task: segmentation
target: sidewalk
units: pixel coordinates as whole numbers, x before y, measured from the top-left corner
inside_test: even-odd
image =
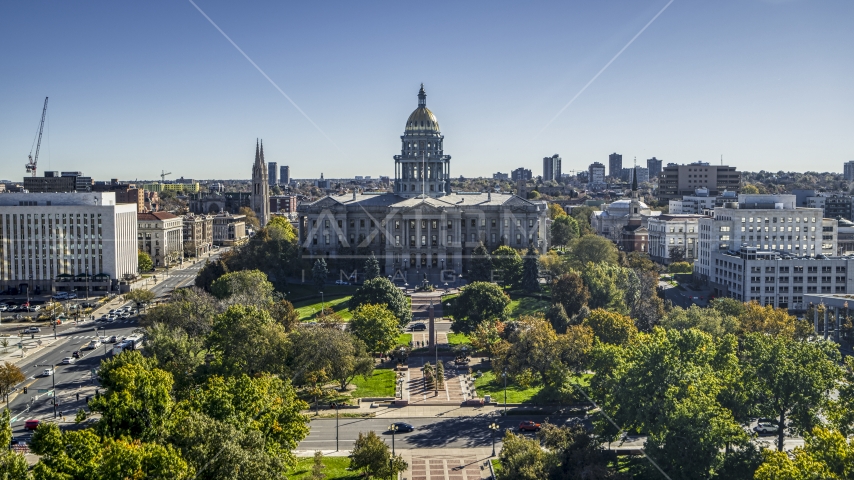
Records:
[[[442,405],[411,404],[407,406],[398,407],[383,405],[374,408],[370,407],[371,402],[363,402],[358,409],[343,409],[338,413],[345,414],[373,414],[373,418],[420,418],[443,417],[447,418],[497,415],[504,410],[503,406],[490,405],[472,406],[450,405],[446,403]],[[334,418],[335,410],[322,408],[319,413],[326,418],[330,415]],[[301,412],[315,418],[313,409]]]
[[[399,478],[403,480],[472,480],[489,479],[491,474],[488,463],[492,458],[492,447],[475,447],[473,448],[423,448],[411,449],[399,448],[395,450],[395,454],[400,455],[408,465],[407,469]],[[344,457],[350,454],[350,450],[321,450],[324,456],[331,457]],[[299,450],[294,453],[299,457],[309,457],[314,455],[314,451]]]

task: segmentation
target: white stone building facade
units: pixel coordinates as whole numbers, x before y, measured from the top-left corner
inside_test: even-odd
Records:
[[[162,267],[183,261],[184,253],[183,228],[183,218],[167,212],[137,213],[138,231],[138,249],[147,253],[151,257],[154,267]]]
[[[671,252],[675,249],[681,249],[684,260],[690,263],[696,259],[698,252],[699,228],[699,222],[701,215],[663,214],[656,217],[649,217],[647,226],[649,238],[648,243],[649,254],[652,260],[665,265],[671,263]]]

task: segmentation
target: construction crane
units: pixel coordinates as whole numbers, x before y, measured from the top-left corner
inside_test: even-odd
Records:
[[[35,177],[37,173],[37,163],[45,118],[48,101],[48,97],[46,97],[44,103],[40,124],[37,137],[37,141],[34,142],[35,152],[35,156],[32,155],[32,146],[29,156],[29,160],[25,167],[27,172],[31,173],[31,177]]]
[[[165,172],[165,170],[162,170],[161,173],[161,183],[165,183],[165,176],[173,174],[170,172]]]

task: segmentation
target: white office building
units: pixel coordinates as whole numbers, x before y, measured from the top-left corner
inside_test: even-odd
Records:
[[[3,290],[14,288],[20,292],[81,291],[88,290],[92,293],[108,291],[127,275],[137,275],[136,204],[116,204],[114,192],[93,193],[11,193],[0,195],[0,286]]]
[[[837,220],[823,219],[823,210],[818,208],[795,208],[796,195],[774,195],[740,194],[737,202],[728,203],[714,209],[711,216],[699,219],[699,250],[694,272],[701,280],[708,281],[712,279],[714,265],[712,254],[719,251],[738,250],[745,246],[765,251],[777,251],[797,256],[814,257],[820,255],[835,255],[837,246]]]
[[[710,283],[713,293],[717,296],[724,296],[746,302],[755,301],[761,304],[794,310],[805,310],[809,301],[804,299],[805,295],[850,293],[854,288],[854,257],[832,257],[820,255],[818,257],[796,256],[783,252],[765,251],[752,247],[743,247],[737,251],[717,251],[712,253],[712,275]]]
[[[671,255],[675,249],[680,249],[683,261],[692,262],[696,259],[698,252],[699,220],[705,216],[699,215],[665,214],[655,217],[648,217],[648,249],[651,259],[656,262],[663,264],[671,264]]]

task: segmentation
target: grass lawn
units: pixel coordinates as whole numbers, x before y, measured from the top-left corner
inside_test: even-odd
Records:
[[[470,345],[471,343],[469,336],[465,334],[461,333],[448,333],[447,336],[449,345],[453,346],[456,345]]]
[[[507,403],[529,403],[533,404],[548,403],[554,403],[560,401],[556,397],[554,391],[545,389],[541,386],[534,386],[526,388],[515,384],[508,380],[507,389]],[[489,371],[485,371],[481,377],[475,380],[475,387],[479,396],[491,395],[493,399],[503,403],[504,399],[504,383],[501,377],[496,378],[495,372]],[[580,376],[580,385],[585,387],[589,386],[589,381],[592,376],[591,374],[584,374]],[[583,398],[580,394],[579,397]]]
[[[537,313],[544,313],[550,307],[551,303],[549,300],[544,300],[528,297],[520,297],[518,298],[512,299],[508,307],[508,315],[512,318],[517,318],[522,315],[533,315]]]
[[[320,299],[319,290],[325,293],[327,298],[334,296],[351,295],[357,290],[358,286],[351,285],[347,286],[337,285],[326,285],[320,290],[314,285],[310,283],[303,284],[289,284],[285,286],[282,293],[286,294],[288,299],[299,299],[316,296]]]
[[[360,474],[346,469],[350,466],[350,459],[347,457],[323,457],[323,461],[325,478],[331,480],[354,480],[362,478]],[[289,478],[298,479],[307,479],[311,478],[311,472],[314,462],[313,456],[305,458],[298,458],[297,466],[289,473]]]
[[[398,335],[397,344],[400,345],[404,345],[408,346],[412,340],[412,334],[406,333]]]
[[[325,302],[315,299],[297,302],[294,305],[300,317],[300,321],[305,321],[314,320],[316,314],[320,311],[322,307],[331,308],[345,320],[351,319],[352,315],[347,306],[351,296],[332,297],[326,296]]]
[[[500,471],[501,469],[501,464],[499,460],[500,459],[491,459],[490,461],[492,465],[493,471],[497,476]]]
[[[390,369],[375,369],[372,376],[366,378],[359,376],[354,379],[352,384],[358,387],[352,393],[352,397],[356,398],[371,397],[393,397],[395,394],[395,372]]]

